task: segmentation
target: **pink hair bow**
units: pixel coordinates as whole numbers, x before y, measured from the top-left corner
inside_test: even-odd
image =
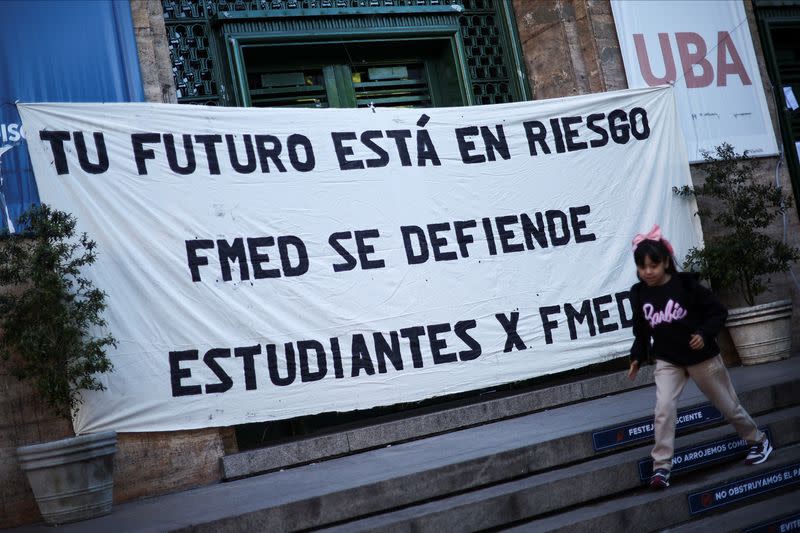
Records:
[[[634,252],[638,246],[642,241],[646,240],[661,241],[668,250],[670,254],[674,254],[673,248],[669,241],[662,237],[661,229],[658,224],[654,224],[651,230],[645,234],[637,234],[632,241],[632,248]]]

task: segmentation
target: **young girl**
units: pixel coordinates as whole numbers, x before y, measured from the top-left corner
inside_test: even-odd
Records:
[[[648,234],[637,234],[633,241],[633,250],[639,282],[631,287],[634,340],[628,377],[634,379],[642,363],[652,354],[657,361],[654,375],[656,387],[655,426],[655,445],[651,453],[654,462],[650,488],[664,488],[668,486],[673,455],[677,406],[678,399],[689,377],[733,426],[741,437],[751,445],[746,464],[758,464],[764,462],[772,451],[772,445],[740,404],[715,340],[727,317],[727,311],[707,288],[703,287],[692,273],[677,272],[672,247],[668,241],[662,238],[659,226],[655,225]]]

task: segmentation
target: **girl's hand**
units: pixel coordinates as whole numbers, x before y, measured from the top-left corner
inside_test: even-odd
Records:
[[[699,350],[703,349],[705,345],[702,336],[699,334],[694,334],[690,336],[690,340],[689,345],[691,349],[695,350]]]
[[[635,378],[638,373],[639,369],[639,362],[637,361],[631,361],[629,369],[627,375],[630,380],[636,379]]]

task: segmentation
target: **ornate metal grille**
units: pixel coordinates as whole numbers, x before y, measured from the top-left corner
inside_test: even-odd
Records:
[[[215,61],[210,50],[209,35],[209,26],[207,22],[196,19],[167,25],[167,30],[173,74],[175,80],[178,102],[183,103],[204,103],[212,105],[218,104],[217,74],[215,70]]]
[[[465,8],[460,20],[462,36],[468,63],[469,77],[476,102],[482,104],[509,102],[518,99],[512,88],[509,54],[511,50],[498,3],[505,0],[243,0],[162,0],[177,92],[178,102],[211,105],[225,105],[224,91],[221,85],[223,79],[219,54],[212,42],[209,18],[222,11],[265,11],[272,10],[368,8],[377,12],[388,7],[416,7],[460,4]]]
[[[464,0],[465,13],[461,18],[461,32],[465,47],[475,101],[481,104],[501,103],[514,101],[513,94],[509,89],[510,83],[509,72],[503,51],[510,50],[506,43],[507,37],[497,22],[499,15],[496,4],[497,0]]]

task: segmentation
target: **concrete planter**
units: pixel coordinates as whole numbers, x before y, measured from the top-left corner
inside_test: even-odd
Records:
[[[772,303],[742,308],[731,309],[726,324],[738,352],[743,365],[750,365],[780,360],[789,357],[791,346],[791,324],[792,304],[791,300],[782,300]]]
[[[43,518],[47,524],[54,525],[78,521],[110,513],[113,500],[113,456],[116,451],[116,431],[69,438],[47,443],[17,447],[17,454],[21,467],[26,473]]]

